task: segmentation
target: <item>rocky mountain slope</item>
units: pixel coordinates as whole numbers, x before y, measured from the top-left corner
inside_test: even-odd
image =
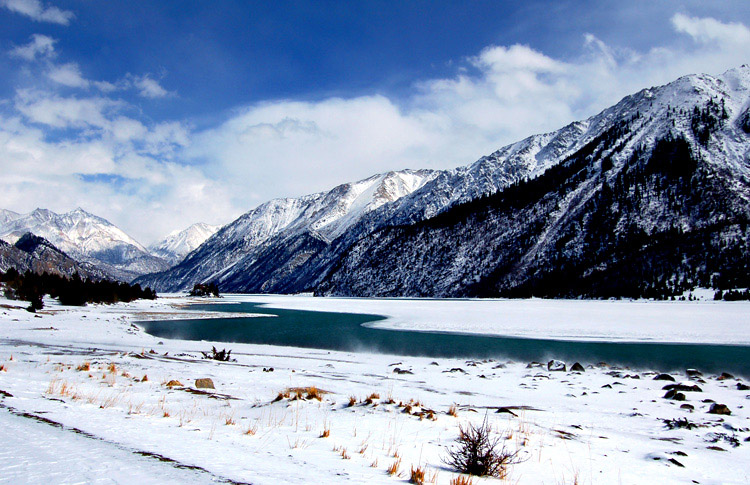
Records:
[[[374,232],[352,244],[318,289],[321,294],[371,296],[625,296],[668,297],[698,285],[717,288],[750,287],[750,122],[750,69],[743,67],[718,76],[688,76],[662,87],[641,91],[587,122],[585,142],[539,177],[517,183],[497,193],[457,206],[436,217],[415,224],[390,226]]]
[[[30,232],[47,240],[55,246],[77,260],[95,265],[111,277],[128,281],[141,274],[165,269],[170,265],[162,259],[151,255],[146,248],[108,221],[85,211],[80,208],[64,214],[58,214],[45,209],[37,209],[27,214],[17,214],[10,211],[3,211],[0,215],[0,238],[12,244],[24,234]]]
[[[25,233],[12,245],[0,239],[0,272],[5,272],[12,267],[21,273],[28,271],[39,273],[47,273],[70,277],[77,272],[83,278],[98,280],[106,278],[106,274],[93,265],[79,262],[70,257],[45,239],[29,233]]]
[[[207,239],[219,230],[221,226],[215,226],[204,223],[196,223],[181,231],[175,231],[166,236],[163,240],[149,246],[148,249],[151,254],[167,261],[170,265],[174,265],[180,262],[185,256],[198,247]]]
[[[447,171],[397,172],[338,187],[330,192],[268,202],[222,229],[172,270],[138,280],[161,290],[185,289],[198,282],[216,281],[223,291],[273,292],[284,293],[314,290],[324,294],[453,296],[542,293],[551,295],[568,293],[550,283],[556,277],[565,282],[570,270],[577,272],[578,284],[570,293],[602,294],[625,291],[640,292],[673,290],[697,282],[713,284],[728,275],[726,254],[744,254],[747,239],[743,223],[748,205],[750,106],[748,95],[750,68],[744,66],[717,77],[705,75],[686,76],[664,86],[642,90],[589,119],[573,123],[555,132],[534,136],[505,147],[471,165]],[[614,277],[633,264],[632,283],[607,290],[603,279]],[[710,263],[696,261],[701,248],[713,248],[716,258]]]

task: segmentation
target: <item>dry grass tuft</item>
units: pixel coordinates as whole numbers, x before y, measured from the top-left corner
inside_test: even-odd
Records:
[[[165,385],[165,386],[170,388],[173,387],[180,387],[184,385],[179,381],[177,380],[169,380]]]
[[[349,454],[347,452],[346,448],[343,448],[341,451],[341,455],[342,459],[343,459],[347,460],[351,458]]]
[[[163,417],[165,418],[169,418],[171,415],[169,411],[165,410],[163,412]]]
[[[121,374],[122,377],[126,378],[130,378],[131,376],[128,372],[124,371]]]
[[[412,465],[410,475],[409,483],[420,485],[425,485],[425,470],[419,466],[415,469]]]
[[[254,436],[257,432],[258,428],[258,424],[257,423],[253,423],[255,424],[250,425],[244,433],[245,435]]]
[[[449,483],[451,485],[473,485],[473,479],[469,476],[463,475],[459,475],[459,476],[452,478]]]
[[[235,425],[236,423],[232,416],[227,416],[225,419],[225,425],[229,426],[230,425]]]
[[[330,435],[330,428],[327,426],[326,426],[321,433],[319,437],[322,438],[328,438]]]
[[[372,405],[375,401],[375,400],[380,399],[380,395],[377,393],[372,393],[366,398],[364,402],[368,405]]]
[[[110,363],[107,368],[108,372],[112,373],[116,373],[117,372],[117,368],[115,364],[114,363]]]
[[[276,397],[272,402],[276,402],[280,401],[284,399],[288,399],[289,398],[291,394],[289,390],[285,390],[287,391],[280,391]]]
[[[388,474],[392,476],[398,474],[400,468],[401,462],[401,458],[397,458],[386,470]]]
[[[447,414],[454,417],[458,417],[458,410],[456,405],[454,404],[452,404],[449,408]]]
[[[148,380],[148,376],[144,374],[145,375],[141,378],[141,382],[147,382]]]
[[[357,398],[354,396],[350,396],[348,404],[348,407],[353,407],[357,402]]]
[[[315,399],[319,401],[322,401],[322,395],[323,393],[316,387],[312,386],[312,387],[307,388],[306,398],[309,400],[310,399]]]
[[[371,464],[370,466],[373,468],[377,468],[378,466],[378,459],[376,458]]]
[[[0,365],[0,372],[7,372],[8,370],[6,366],[4,365]]]
[[[78,366],[76,368],[77,371],[86,371],[86,372],[90,371],[90,362],[86,361],[87,362],[84,362]]]
[[[359,449],[358,453],[362,455],[365,453],[369,445],[365,444]]]

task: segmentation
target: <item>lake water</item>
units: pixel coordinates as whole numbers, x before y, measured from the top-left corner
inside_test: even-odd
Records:
[[[586,342],[559,340],[381,329],[368,327],[363,325],[386,318],[374,315],[265,308],[262,304],[249,302],[192,305],[195,310],[264,314],[272,317],[226,318],[145,322],[139,323],[150,334],[164,338],[264,344],[346,351],[380,352],[399,355],[477,359],[491,358],[521,361],[545,361],[555,358],[567,361],[569,365],[576,361],[584,363],[604,362],[662,371],[696,368],[705,372],[727,372],[750,377],[750,346],[706,344],[662,343]]]

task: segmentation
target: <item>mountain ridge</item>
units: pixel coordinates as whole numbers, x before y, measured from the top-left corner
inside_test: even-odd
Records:
[[[665,85],[645,89],[624,98],[616,104],[585,120],[573,122],[554,132],[531,136],[502,148],[466,166],[444,171],[431,171],[422,183],[409,187],[390,200],[350,218],[343,231],[322,231],[304,217],[304,211],[287,211],[285,207],[306,206],[304,201],[325,199],[324,193],[334,198],[337,189],[296,199],[276,199],[248,212],[210,238],[179,265],[164,273],[142,277],[138,280],[163,290],[185,289],[196,282],[215,281],[225,291],[272,292],[329,291],[331,287],[324,282],[354,245],[379,231],[429,220],[452,207],[495,194],[515,184],[536,178],[574,154],[589,150],[598,157],[595,163],[617,166],[615,172],[621,170],[624,162],[639,149],[649,151],[670,132],[684,137],[694,152],[721,173],[733,175],[734,192],[743,205],[750,199],[744,188],[750,174],[745,126],[750,124],[748,89],[750,69],[744,66],[718,76],[700,75],[685,76]],[[557,202],[563,205],[546,214],[554,222],[546,228],[537,247],[542,249],[544,237],[554,236],[585,199],[586,187],[577,187],[578,196],[568,194]],[[269,218],[263,226],[275,228],[263,234],[255,234],[247,229],[264,216]],[[603,152],[595,147],[585,148],[595,140],[602,144],[604,133],[610,133],[612,146]],[[293,212],[298,225],[282,218]],[[659,218],[655,217],[643,223],[659,226]],[[346,294],[345,287],[339,286],[336,294]],[[725,123],[718,132],[711,124]],[[400,248],[390,247],[395,254]],[[525,258],[533,258],[534,251]]]

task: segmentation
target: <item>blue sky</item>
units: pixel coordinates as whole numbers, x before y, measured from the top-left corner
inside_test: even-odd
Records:
[[[407,168],[449,168],[469,163],[507,143],[593,114],[635,90],[696,72],[715,74],[750,61],[750,2],[541,2],[291,2],[83,1],[0,0],[0,167],[5,174],[0,191],[0,207],[22,212],[41,206],[60,212],[80,206],[109,219],[145,243],[194,222],[225,223],[269,198],[302,195],[387,170]]]

